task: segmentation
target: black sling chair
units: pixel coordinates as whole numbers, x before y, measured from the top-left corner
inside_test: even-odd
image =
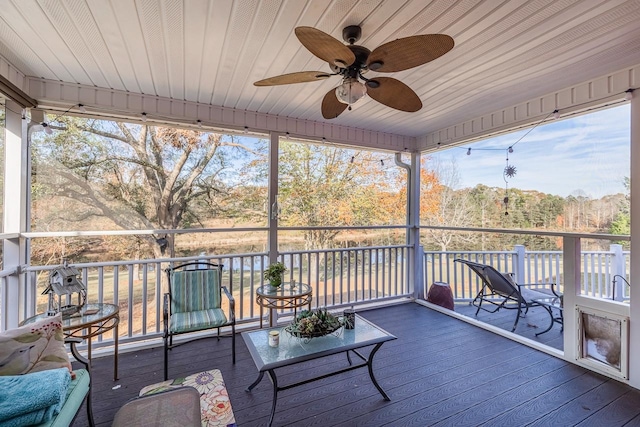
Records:
[[[481,278],[483,285],[480,291],[472,302],[472,305],[477,306],[476,317],[481,309],[491,313],[494,313],[501,309],[513,309],[517,310],[517,315],[511,332],[514,332],[518,324],[520,317],[524,317],[528,311],[529,307],[540,306],[533,299],[553,297],[560,297],[561,295],[555,291],[555,283],[541,284],[535,284],[535,286],[545,285],[550,286],[550,293],[544,292],[547,290],[535,290],[527,288],[533,284],[526,284],[520,285],[515,282],[510,274],[506,273],[501,273],[492,266],[462,259],[457,259],[453,261],[465,264]],[[491,304],[494,308],[486,308],[486,304]],[[483,302],[486,303],[484,307],[482,306]]]

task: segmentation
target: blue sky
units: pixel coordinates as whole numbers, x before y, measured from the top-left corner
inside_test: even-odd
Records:
[[[596,199],[605,195],[626,192],[622,181],[630,174],[629,139],[630,131],[629,104],[567,119],[552,120],[537,127],[516,144],[527,130],[489,139],[481,142],[431,153],[430,157],[436,162],[446,167],[454,164],[459,178],[458,188],[473,187],[479,183],[492,187],[505,187],[503,172],[506,165],[507,148],[515,144],[513,153],[509,153],[509,164],[516,167],[516,175],[509,179],[509,187],[525,190],[535,190],[564,197],[574,194],[582,194]],[[471,146],[471,155],[466,154]]]

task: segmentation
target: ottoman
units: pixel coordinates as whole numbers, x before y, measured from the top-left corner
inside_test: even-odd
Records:
[[[147,395],[185,386],[193,387],[200,393],[200,399],[202,427],[236,427],[235,420],[231,405],[221,372],[216,369],[190,375],[184,378],[178,378],[161,382],[144,387],[139,394],[141,396]]]

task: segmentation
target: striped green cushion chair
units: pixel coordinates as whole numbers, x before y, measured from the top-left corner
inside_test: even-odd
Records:
[[[221,285],[221,279],[222,267],[215,264],[199,262],[193,262],[180,265],[166,270],[168,276],[169,292],[165,294],[163,315],[164,325],[164,380],[168,379],[168,350],[174,347],[173,340],[174,335],[210,329],[217,329],[217,337],[220,338],[220,327],[231,326],[232,350],[232,358],[235,365],[235,303],[234,299],[226,287]],[[222,293],[229,299],[227,315],[222,308]]]

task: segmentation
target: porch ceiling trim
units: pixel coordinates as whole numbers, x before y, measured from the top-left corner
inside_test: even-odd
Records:
[[[38,108],[65,111],[74,105],[82,104],[90,115],[103,117],[122,118],[134,121],[140,121],[142,112],[146,114],[147,120],[152,122],[182,124],[194,127],[199,119],[204,127],[208,127],[244,131],[245,125],[250,132],[267,133],[271,131],[283,133],[288,132],[292,138],[300,138],[320,141],[324,138],[328,141],[353,146],[393,151],[416,151],[416,138],[407,136],[371,131],[359,128],[343,126],[241,110],[150,95],[140,94],[117,90],[29,77],[27,81],[28,93],[38,101]]]
[[[638,88],[640,84],[640,64],[639,64],[539,97],[460,123],[438,130],[417,139],[418,151],[430,152],[451,146],[463,144],[510,132],[533,125],[543,119],[549,121],[554,119],[551,114],[557,109],[562,117],[570,116],[608,105],[612,105],[625,102],[625,90]],[[640,97],[640,89],[634,95]]]
[[[4,58],[0,55],[0,76],[3,81],[3,86],[6,86],[3,91],[6,95],[11,97],[22,106],[25,107],[31,104],[32,99],[26,94],[26,76]],[[25,99],[15,99],[22,97]],[[11,91],[17,92],[13,94]]]

